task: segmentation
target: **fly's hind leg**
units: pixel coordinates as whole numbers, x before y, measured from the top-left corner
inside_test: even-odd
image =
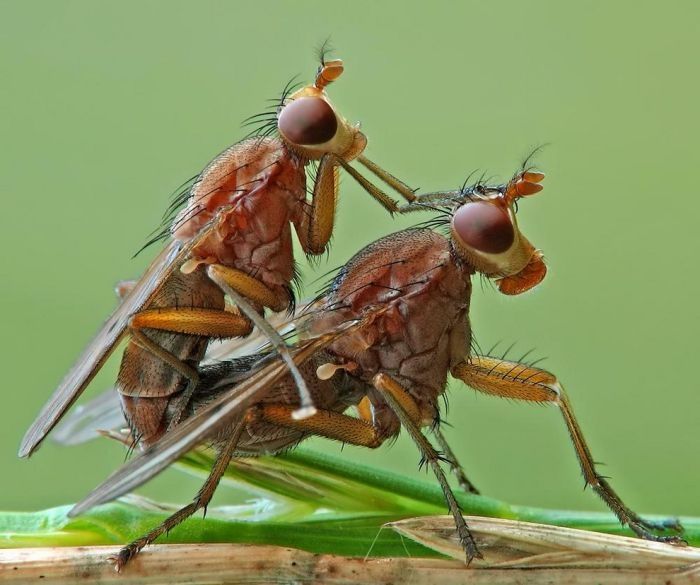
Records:
[[[158,526],[142,537],[134,541],[121,549],[116,557],[111,559],[115,562],[115,567],[118,572],[145,547],[153,542],[161,535],[170,531],[200,509],[206,509],[211,500],[221,478],[225,472],[231,460],[245,425],[245,418],[241,418],[235,425],[230,436],[221,449],[207,479],[191,503],[174,513]]]
[[[606,479],[597,472],[593,459],[574,414],[570,402],[563,389],[554,375],[546,371],[520,363],[484,356],[473,356],[471,360],[461,362],[452,368],[452,375],[476,390],[492,395],[514,399],[541,403],[550,402],[558,406],[563,417],[577,456],[586,484],[591,486],[618,518],[621,523],[628,526],[636,534],[644,539],[678,544],[685,543],[679,536],[658,536],[654,531],[674,530],[681,533],[683,527],[675,520],[660,522],[652,522],[645,520],[628,508],[612,488]]]
[[[261,315],[262,307],[267,307],[275,311],[283,310],[287,305],[273,291],[260,281],[242,271],[216,264],[208,266],[207,274],[214,283],[238,305],[232,310],[224,310],[194,307],[190,308],[170,307],[144,310],[133,315],[128,326],[133,342],[162,360],[187,379],[188,383],[184,391],[173,400],[174,413],[169,424],[169,429],[178,424],[199,381],[197,370],[148,338],[141,330],[150,329],[213,338],[244,337],[251,333],[254,323],[266,334],[275,348],[285,360],[296,379],[301,380],[300,391],[303,407],[313,408],[310,396],[284,341]],[[125,281],[117,286],[118,295],[123,298],[134,287],[130,281]]]
[[[239,314],[215,309],[195,308],[167,308],[147,309],[134,314],[129,321],[129,332],[132,342],[162,360],[183,376],[187,381],[186,389],[174,400],[175,414],[170,421],[169,429],[178,424],[185,409],[199,382],[199,376],[196,369],[159,345],[148,337],[143,330],[148,329],[213,338],[224,338],[244,336],[251,332],[252,326],[249,320]]]

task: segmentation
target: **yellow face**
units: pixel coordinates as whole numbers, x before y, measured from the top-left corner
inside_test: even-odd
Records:
[[[454,212],[451,224],[452,239],[459,255],[477,271],[497,279],[499,288],[504,294],[519,294],[539,284],[546,274],[546,269],[541,252],[535,249],[519,230],[514,209],[515,200],[539,192],[544,174],[525,170],[503,188],[498,189],[478,187],[471,192],[467,201]]]
[[[341,59],[323,63],[317,74],[315,83],[299,90],[292,94],[279,110],[277,126],[281,137],[290,148],[309,159],[319,159],[327,153],[335,154],[346,159],[353,158],[361,153],[367,140],[357,126],[351,124],[335,110],[325,91],[326,86],[342,74],[343,66]],[[353,156],[347,156],[351,151]]]

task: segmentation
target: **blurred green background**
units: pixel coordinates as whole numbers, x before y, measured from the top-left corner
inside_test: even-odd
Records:
[[[2,393],[0,454],[3,472],[2,509],[34,509],[78,500],[125,459],[122,449],[104,441],[68,450],[48,443],[28,462],[15,458],[22,434],[67,369],[115,305],[112,286],[119,279],[137,276],[155,251],[130,259],[159,221],[172,190],[203,167],[218,152],[244,135],[239,122],[258,111],[297,73],[310,82],[317,65],[314,49],[329,35],[347,71],[328,93],[349,120],[360,120],[370,140],[367,155],[417,188],[456,188],[472,170],[506,179],[535,146],[547,144],[535,161],[547,174],[545,193],[522,203],[519,217],[523,231],[546,255],[551,273],[538,290],[511,299],[476,284],[471,318],[481,347],[516,342],[515,356],[533,347],[567,387],[594,454],[619,492],[635,510],[700,515],[697,351],[700,314],[698,299],[698,54],[700,10],[697,2],[630,3],[588,2],[320,2],[26,1],[0,2],[2,132],[0,236],[2,240]],[[603,509],[593,494],[586,492],[563,424],[556,410],[501,401],[452,385],[447,432],[474,482],[487,494],[515,503],[586,509]],[[421,220],[416,216],[393,221],[345,175],[334,247],[319,274],[342,264],[353,252],[379,236]],[[396,445],[370,451],[314,440],[318,450],[417,475],[419,455],[405,436]],[[200,485],[197,480],[171,470],[144,488],[144,493],[169,501],[187,501]],[[112,383],[119,360],[113,359],[92,387],[93,394]],[[214,503],[233,501],[233,490],[220,490]]]

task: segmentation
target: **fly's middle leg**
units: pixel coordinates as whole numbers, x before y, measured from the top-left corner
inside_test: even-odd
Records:
[[[452,472],[455,476],[460,486],[465,492],[477,495],[481,493],[467,477],[457,458],[440,429],[437,426],[432,432],[438,442],[444,458],[448,461]],[[357,406],[358,415],[360,419],[371,423],[373,419],[373,411],[371,403],[368,397],[364,397]]]
[[[439,428],[434,428],[433,433],[443,454],[447,459],[453,474],[455,475],[460,486],[465,492],[473,494],[481,494],[475,486],[467,477],[461,465],[442,432]]]
[[[363,399],[357,407],[361,418],[356,418],[334,411],[320,410],[314,415],[304,420],[293,420],[291,406],[280,404],[267,404],[261,405],[250,411],[255,419],[317,436],[321,436],[353,445],[375,448],[381,445],[388,437],[372,423],[368,400]],[[382,373],[375,378],[375,386],[399,417],[402,423],[419,447],[424,458],[432,468],[440,483],[457,526],[459,537],[467,555],[467,561],[482,557],[467,526],[455,497],[439,464],[439,455],[418,428],[419,410],[412,398],[397,382]]]
[[[466,554],[466,561],[469,565],[474,558],[483,558],[467,525],[455,496],[440,465],[440,456],[425,436],[420,429],[420,412],[417,405],[406,389],[389,375],[380,372],[373,378],[373,385],[382,396],[391,409],[395,412],[401,423],[418,447],[424,459],[431,468],[441,487],[449,509],[454,519],[459,539]]]
[[[261,312],[260,307],[267,307],[275,311],[280,311],[286,308],[287,303],[282,301],[273,291],[262,282],[240,270],[217,264],[207,266],[207,276],[236,304],[238,309],[256,326],[266,335],[271,344],[286,364],[296,384],[300,398],[300,405],[294,414],[295,418],[303,419],[313,415],[316,411],[309,389],[293,357],[288,345],[275,328],[268,323]]]

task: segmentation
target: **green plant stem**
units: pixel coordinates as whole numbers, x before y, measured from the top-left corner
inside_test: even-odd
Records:
[[[358,556],[437,556],[435,552],[384,527],[386,523],[412,517],[445,514],[446,510],[441,490],[437,485],[298,448],[286,455],[235,460],[227,471],[223,483],[243,484],[259,496],[247,504],[209,510],[206,518],[195,516],[173,530],[162,542],[179,543],[226,542],[291,546],[311,552]],[[123,544],[141,535],[163,520],[176,509],[133,496],[97,508],[78,518],[67,518],[68,506],[30,513],[14,512],[0,513],[0,537],[5,547],[94,545],[99,544]],[[457,492],[457,497],[465,515],[493,517],[592,530],[606,533],[630,535],[611,513],[580,512],[518,506],[490,498]],[[177,463],[181,468],[200,475],[207,473],[212,461],[212,453],[202,448],[190,454]],[[691,545],[700,546],[700,518],[680,518],[686,527],[685,537]]]
[[[621,526],[618,520],[612,513],[563,510],[514,505],[488,497],[472,495],[457,491],[456,496],[465,514],[518,520],[591,530],[610,534],[633,535],[630,530]],[[432,504],[445,510],[444,498],[439,486],[426,482],[420,481],[387,471],[342,460],[338,458],[300,448],[285,455],[285,459],[300,465],[321,470],[360,483]],[[685,538],[692,546],[700,546],[700,518],[694,517],[680,517],[685,529]],[[644,515],[650,519],[661,520],[668,517],[657,515]]]

